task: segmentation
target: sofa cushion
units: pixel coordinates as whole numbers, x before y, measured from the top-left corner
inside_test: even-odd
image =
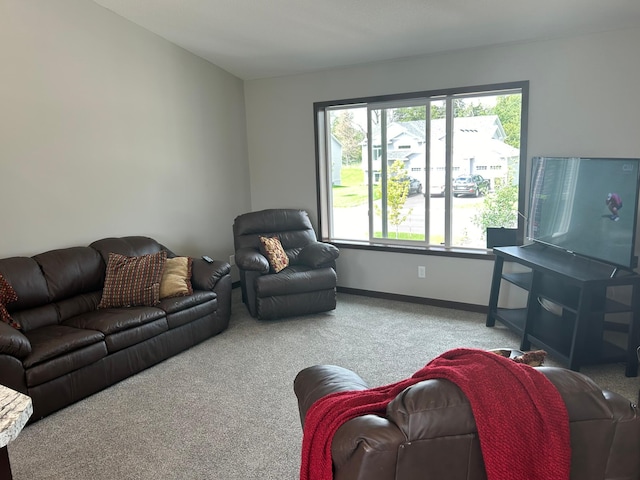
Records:
[[[259,236],[273,236],[277,235],[285,249],[300,248],[309,243],[317,241],[315,232],[306,211],[297,209],[268,209],[249,213],[237,216],[233,223],[234,245],[235,249],[246,248],[259,248]]]
[[[259,240],[261,241],[260,252],[266,257],[273,272],[278,273],[289,265],[289,259],[281,244],[280,240],[276,237],[266,237],[260,236]]]
[[[130,257],[134,257],[157,253],[165,248],[152,238],[141,236],[131,236],[127,237],[111,237],[95,241],[89,246],[98,251],[101,255],[106,266],[110,253],[116,253]]]
[[[78,315],[96,310],[101,298],[102,292],[100,291],[77,295],[71,298],[56,302],[55,305],[59,313],[60,323],[64,323],[68,319]]]
[[[7,324],[0,322],[0,356],[4,354],[19,358],[21,359],[27,356],[31,351],[31,346],[26,336],[17,329],[9,327]]]
[[[58,378],[94,363],[107,356],[107,348],[104,342],[101,341],[61,355],[45,362],[36,365],[26,371],[26,379],[28,387],[33,387]]]
[[[25,257],[13,257],[0,260],[0,272],[11,285],[16,292],[18,298],[8,309],[10,313],[20,310],[28,309],[41,306],[49,303],[49,294],[47,284],[39,265],[33,258]],[[23,329],[26,327],[22,324]]]
[[[15,291],[8,281],[0,273],[0,320],[8,324],[14,328],[18,329],[22,328],[17,322],[12,319],[6,307],[7,304],[14,302],[18,299],[17,295]]]
[[[314,269],[301,265],[293,265],[282,271],[277,275],[264,275],[255,279],[255,288],[257,297],[265,297],[303,293],[335,288],[337,280],[335,271],[329,267]]]
[[[98,331],[105,335],[109,335],[145,324],[161,318],[165,316],[164,311],[158,308],[140,306],[138,307],[124,308],[102,309],[89,312],[73,317],[64,321],[62,325],[79,329],[86,329]]]
[[[167,321],[169,329],[173,329],[191,322],[208,315],[215,314],[218,308],[217,296],[210,299],[204,303],[194,304],[188,308],[183,308],[167,314]],[[190,298],[188,297],[179,297],[182,298]]]
[[[135,257],[130,257],[115,253],[109,255],[102,298],[97,308],[108,308],[138,306],[150,306],[155,305],[159,302],[160,284],[162,273],[166,259],[166,251],[161,251],[157,253]]]
[[[11,314],[13,319],[21,325],[21,329],[25,332],[49,325],[57,325],[59,322],[59,318],[57,309],[55,303],[50,303],[38,307],[20,310],[14,310]]]
[[[210,291],[195,290],[192,295],[179,297],[169,297],[161,300],[157,307],[167,313],[174,313],[192,308],[195,306],[217,299],[217,293]]]
[[[23,361],[25,368],[29,368],[59,356],[82,348],[100,342],[104,341],[104,334],[96,330],[80,329],[62,325],[49,325],[29,331],[25,334],[31,343],[32,351]]]
[[[47,283],[50,296],[50,301],[55,302],[81,294],[101,290],[105,272],[105,267],[100,255],[95,249],[88,247],[72,247],[57,250],[53,250],[34,256],[34,260],[39,264]]]
[[[191,295],[193,292],[191,281],[193,259],[190,257],[176,257],[172,258],[167,258],[162,275],[160,286],[160,299],[171,297]]]
[[[169,329],[166,316],[156,320],[106,336],[105,343],[110,354],[134,345],[142,343],[146,340],[165,332]]]

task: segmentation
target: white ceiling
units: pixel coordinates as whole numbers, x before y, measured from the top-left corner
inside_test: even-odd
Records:
[[[640,0],[395,0],[221,0],[93,0],[98,4],[215,64],[242,79],[253,79],[302,73],[343,66],[465,49],[474,47],[561,37],[624,28],[640,26]]]

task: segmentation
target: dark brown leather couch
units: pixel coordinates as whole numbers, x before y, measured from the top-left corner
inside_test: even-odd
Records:
[[[235,254],[235,262],[239,270],[242,293],[242,298],[252,316],[262,320],[268,320],[291,316],[329,311],[336,308],[336,287],[337,281],[335,261],[340,252],[334,245],[317,241],[316,234],[306,211],[297,209],[267,209],[236,216],[233,227]],[[277,237],[280,241],[290,263],[288,267],[278,273],[271,272],[268,260],[260,251],[260,236]]]
[[[484,480],[486,476],[474,420],[468,400],[457,386],[445,380],[426,380],[406,389],[389,404],[385,416],[366,415],[350,420],[340,427],[333,438],[332,453],[335,480]],[[564,369],[549,367],[538,367],[557,388],[565,402],[569,415],[572,454],[571,480],[636,480],[640,478],[640,419],[636,405],[617,394],[602,390],[583,374]],[[294,390],[297,396],[301,421],[303,425],[307,411],[316,400],[333,392],[366,389],[370,387],[356,373],[338,366],[320,365],[307,368],[299,373],[294,382]],[[518,421],[518,405],[513,405],[514,421]],[[526,436],[528,426],[522,424],[522,434]],[[509,392],[504,392],[504,401],[509,402]]]
[[[207,262],[200,258],[193,258],[192,281],[193,295],[162,299],[158,306],[98,309],[105,277],[106,263],[110,252],[131,256],[153,254],[166,249],[168,258],[176,255],[150,237],[124,237],[99,240],[86,247],[74,247],[55,250],[30,257],[13,257],[0,260],[0,272],[17,292],[18,300],[7,305],[9,312],[22,326],[22,331],[0,321],[0,383],[32,397],[34,410],[31,422],[107,387],[190,347],[224,330],[228,326],[231,309],[231,281],[229,264],[221,261]]]

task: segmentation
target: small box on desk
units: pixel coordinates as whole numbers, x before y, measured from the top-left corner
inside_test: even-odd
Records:
[[[517,229],[507,228],[493,228],[489,227],[486,232],[487,248],[499,247],[504,246],[513,246],[517,245]]]

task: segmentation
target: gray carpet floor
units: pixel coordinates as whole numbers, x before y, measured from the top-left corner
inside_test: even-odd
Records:
[[[333,312],[270,322],[261,322],[249,317],[236,288],[233,294],[233,313],[229,329],[185,352],[27,427],[8,448],[15,480],[101,480],[123,479],[155,480],[192,479],[238,480],[297,479],[302,434],[292,384],[296,374],[302,369],[313,364],[336,364],[355,370],[372,386],[387,384],[409,376],[438,354],[456,347],[484,348],[519,347],[518,338],[504,327],[486,328],[483,314],[342,294],[338,295],[338,308]],[[636,400],[640,379],[624,377],[624,365],[613,364],[582,369],[601,386]],[[548,358],[547,365],[555,365],[553,358]]]

